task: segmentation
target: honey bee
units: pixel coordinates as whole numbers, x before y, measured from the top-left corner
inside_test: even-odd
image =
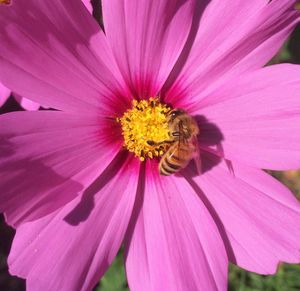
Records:
[[[164,154],[161,159],[159,163],[159,171],[160,175],[168,176],[177,172],[181,170],[187,166],[192,159],[196,160],[195,161],[198,173],[199,175],[201,172],[201,164],[197,139],[197,135],[199,134],[199,128],[194,118],[181,109],[173,109],[168,113],[167,118],[169,132],[171,139],[167,140],[157,143],[152,141],[148,141],[148,144],[151,145],[156,146],[164,144],[170,144],[170,146]]]

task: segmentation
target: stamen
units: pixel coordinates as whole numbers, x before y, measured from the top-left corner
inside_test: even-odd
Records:
[[[147,158],[154,158],[163,155],[167,149],[168,145],[162,142],[166,140],[170,140],[169,130],[166,115],[172,109],[168,106],[160,102],[159,98],[151,98],[148,100],[140,100],[142,101],[133,100],[131,109],[127,110],[121,118],[117,118],[117,122],[121,123],[122,130],[122,134],[124,138],[124,146],[129,151],[134,153],[142,162]]]

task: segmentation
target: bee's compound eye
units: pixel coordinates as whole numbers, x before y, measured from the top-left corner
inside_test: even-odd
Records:
[[[171,114],[172,118],[175,118],[180,115],[184,114],[184,111],[180,109],[174,109]]]

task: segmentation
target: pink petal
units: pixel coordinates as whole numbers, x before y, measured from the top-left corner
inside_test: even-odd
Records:
[[[93,10],[91,2],[93,0],[82,0],[82,1],[90,13],[92,14],[92,10]]]
[[[10,91],[9,89],[4,86],[0,83],[0,107],[4,104],[9,97],[11,92]]]
[[[103,14],[105,30],[107,36],[110,42],[118,64],[123,75],[130,87],[133,94],[143,97],[155,96],[158,92],[168,76],[178,57],[183,47],[188,36],[192,21],[195,7],[195,0],[133,0],[129,1],[121,0],[103,0]]]
[[[17,231],[8,261],[11,274],[26,278],[28,290],[43,290],[47,291],[60,290],[92,290],[114,258],[122,242],[132,211],[136,190],[139,164],[137,160],[125,162],[123,168],[120,159],[94,182],[85,192],[82,196],[77,198],[59,210],[39,220],[23,224]],[[87,216],[82,219],[83,214]]]
[[[282,170],[287,169],[295,169],[300,167],[300,67],[293,65],[277,65],[262,69],[235,79],[225,85],[193,107],[198,110],[195,114],[203,115],[210,122],[201,124],[202,132],[200,144],[204,146],[215,144],[214,140],[218,132],[223,136],[219,142],[222,149],[219,153],[229,159],[241,162],[254,167]],[[206,125],[215,124],[215,127]]]
[[[152,165],[148,164],[145,183],[140,185],[139,195],[136,202],[134,215],[130,224],[128,236],[125,243],[127,248],[126,263],[126,269],[130,290],[226,290],[227,284],[227,256],[216,225],[202,202],[185,180],[174,177],[158,177],[157,164]]]
[[[26,98],[24,98],[16,94],[13,94],[14,97],[19,104],[26,110],[31,111],[35,111],[39,109],[40,105],[40,104],[37,103],[30,100]]]
[[[299,245],[300,237],[300,204],[293,196],[289,190],[272,177],[260,170],[247,167],[237,163],[233,163],[231,172],[225,162],[221,162],[209,155],[205,155],[203,159],[207,162],[206,167],[212,168],[200,176],[189,178],[191,184],[206,203],[218,224],[220,229],[224,228],[223,237],[231,261],[248,270],[263,274],[272,274],[276,272],[277,264],[282,261],[290,263],[300,263]]]
[[[111,161],[121,147],[121,141],[117,140],[114,127],[101,118],[84,115],[76,115],[54,111],[39,111],[35,112],[20,112],[7,114],[0,116],[0,186],[1,190],[0,197],[0,211],[5,213],[7,222],[15,227],[21,223],[39,218],[51,212],[64,205],[86,189]]]
[[[244,0],[233,1],[213,0],[205,7],[207,1],[199,1],[204,4],[199,4],[203,11],[197,22],[199,24],[194,26],[193,32],[195,36],[187,45],[187,50],[182,55],[174,70],[168,86],[172,86],[165,101],[167,102],[176,101],[186,96],[189,101],[201,99],[204,92],[215,88],[221,84],[226,83],[228,79],[239,75],[244,72],[253,70],[264,66],[274,55],[282,45],[292,30],[300,19],[300,12],[294,9],[295,0],[275,0],[271,1],[263,0],[244,1]],[[182,59],[186,59],[185,63]]]
[[[0,6],[0,78],[4,84],[18,94],[45,106],[72,112],[89,112],[95,110],[110,113],[115,113],[115,108],[124,107],[125,99],[117,96],[124,88],[119,84],[123,82],[105,37],[99,26],[81,2],[76,0],[66,1],[21,0],[13,2],[12,6]]]

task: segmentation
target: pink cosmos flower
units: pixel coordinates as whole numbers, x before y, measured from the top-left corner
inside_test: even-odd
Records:
[[[259,168],[282,170],[300,168],[300,66],[285,64],[262,68],[280,47],[300,18],[300,13],[294,9],[295,0],[227,0],[196,1],[190,0],[102,0],[105,34],[79,0],[19,0],[7,7],[0,6],[0,78],[4,84],[19,94],[58,110],[50,111],[10,113],[0,116],[0,170],[1,176],[0,210],[5,213],[6,221],[17,229],[8,262],[11,274],[26,278],[28,290],[90,290],[105,272],[123,243],[125,247],[126,273],[131,290],[225,290],[227,285],[227,270],[228,260],[248,270],[262,274],[273,274],[279,261],[294,263],[300,262],[300,206],[290,191]],[[133,99],[140,100],[159,95],[162,103],[186,110],[198,120],[200,130],[199,141],[203,170],[202,175],[196,175],[191,166],[180,174],[167,177],[159,176],[156,158],[141,162],[123,147],[122,129],[114,117],[120,117],[131,108]]]

